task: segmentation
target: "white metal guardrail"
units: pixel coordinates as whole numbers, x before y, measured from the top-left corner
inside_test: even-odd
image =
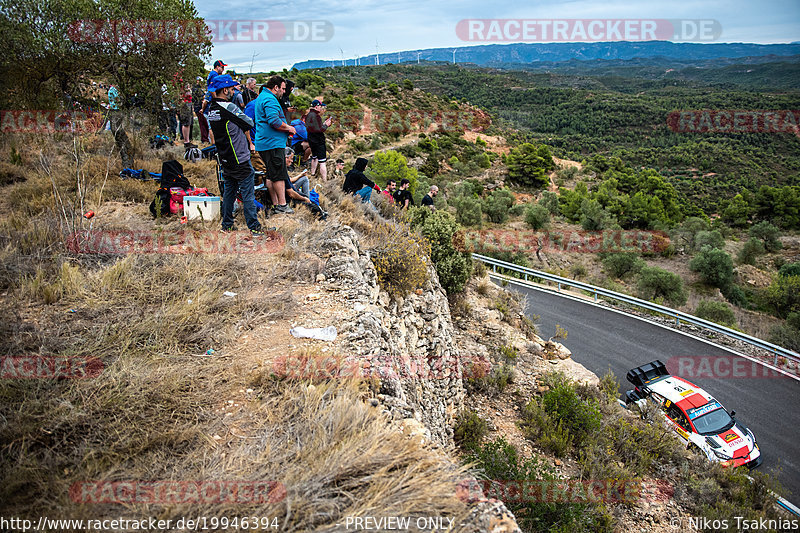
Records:
[[[675,318],[677,326],[682,321],[693,324],[747,343],[767,351],[774,355],[774,366],[778,367],[778,358],[783,357],[800,363],[800,354],[782,347],[748,335],[723,326],[671,308],[575,280],[558,276],[489,257],[473,253],[472,257],[492,267],[493,272],[497,272],[498,268],[516,272],[522,275],[527,282],[531,278],[545,280],[557,284],[559,290],[564,286],[573,287],[592,293],[596,302],[599,296],[603,296]]]

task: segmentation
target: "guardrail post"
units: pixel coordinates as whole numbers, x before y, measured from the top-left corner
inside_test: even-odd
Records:
[[[778,353],[779,352],[775,351],[774,364],[774,366],[778,367]]]
[[[596,303],[598,300],[598,294],[595,290],[594,295],[594,299]]]
[[[561,284],[560,282],[556,285],[558,285],[558,290],[560,293],[561,289]]]
[[[527,283],[528,280],[528,275],[526,274],[524,274],[524,278]]]
[[[676,316],[676,326],[680,326],[680,320],[677,314]]]

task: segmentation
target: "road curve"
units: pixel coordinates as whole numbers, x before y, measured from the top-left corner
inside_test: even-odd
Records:
[[[563,344],[572,351],[573,359],[601,377],[609,368],[621,382],[622,392],[632,387],[624,378],[628,370],[656,359],[666,363],[671,356],[730,356],[732,352],[678,332],[637,318],[585,302],[559,296],[551,291],[509,283],[508,288],[527,295],[527,314],[540,316],[536,321],[542,336],[546,338],[555,334],[555,327],[557,323],[569,332]],[[736,411],[736,418],[751,429],[757,438],[764,460],[760,470],[776,474],[785,490],[784,496],[795,504],[800,497],[800,382],[793,378],[688,378],[717,398],[727,409]]]

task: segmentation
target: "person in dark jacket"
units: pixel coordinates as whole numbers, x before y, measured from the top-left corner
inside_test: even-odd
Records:
[[[405,178],[400,181],[400,188],[395,192],[394,197],[395,203],[402,209],[407,208],[410,206],[414,206],[414,201],[411,193],[409,189],[410,185],[410,181]]]
[[[377,191],[381,193],[381,188],[368,178],[364,173],[368,163],[367,159],[358,157],[355,163],[353,169],[348,172],[346,176],[342,187],[344,192],[359,195],[364,203],[370,201],[371,192],[373,188]]]
[[[322,181],[327,181],[326,148],[326,140],[325,131],[332,125],[332,118],[329,117],[323,121],[322,118],[327,105],[317,99],[313,100],[310,108],[304,120],[307,132],[308,140],[312,153],[311,158],[310,175],[314,177],[319,166],[320,176]]]
[[[230,101],[236,82],[228,75],[219,75],[212,80],[210,87],[213,95],[208,114],[208,120],[215,139],[224,179],[222,210],[222,231],[233,231],[233,210],[237,191],[241,193],[244,215],[248,227],[254,236],[264,235],[256,213],[254,189],[254,170],[250,162],[252,143],[248,132],[254,125],[253,120],[246,116],[238,106]]]
[[[279,99],[279,103],[284,112],[284,114],[288,121],[293,120],[294,113],[298,110],[291,104],[290,100],[291,94],[295,85],[290,79],[285,79],[286,87],[283,96]]]

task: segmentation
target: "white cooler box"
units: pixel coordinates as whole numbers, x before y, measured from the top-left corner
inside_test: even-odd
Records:
[[[214,196],[185,196],[183,199],[183,211],[188,220],[196,219],[211,220],[219,219],[221,210],[221,198]]]

